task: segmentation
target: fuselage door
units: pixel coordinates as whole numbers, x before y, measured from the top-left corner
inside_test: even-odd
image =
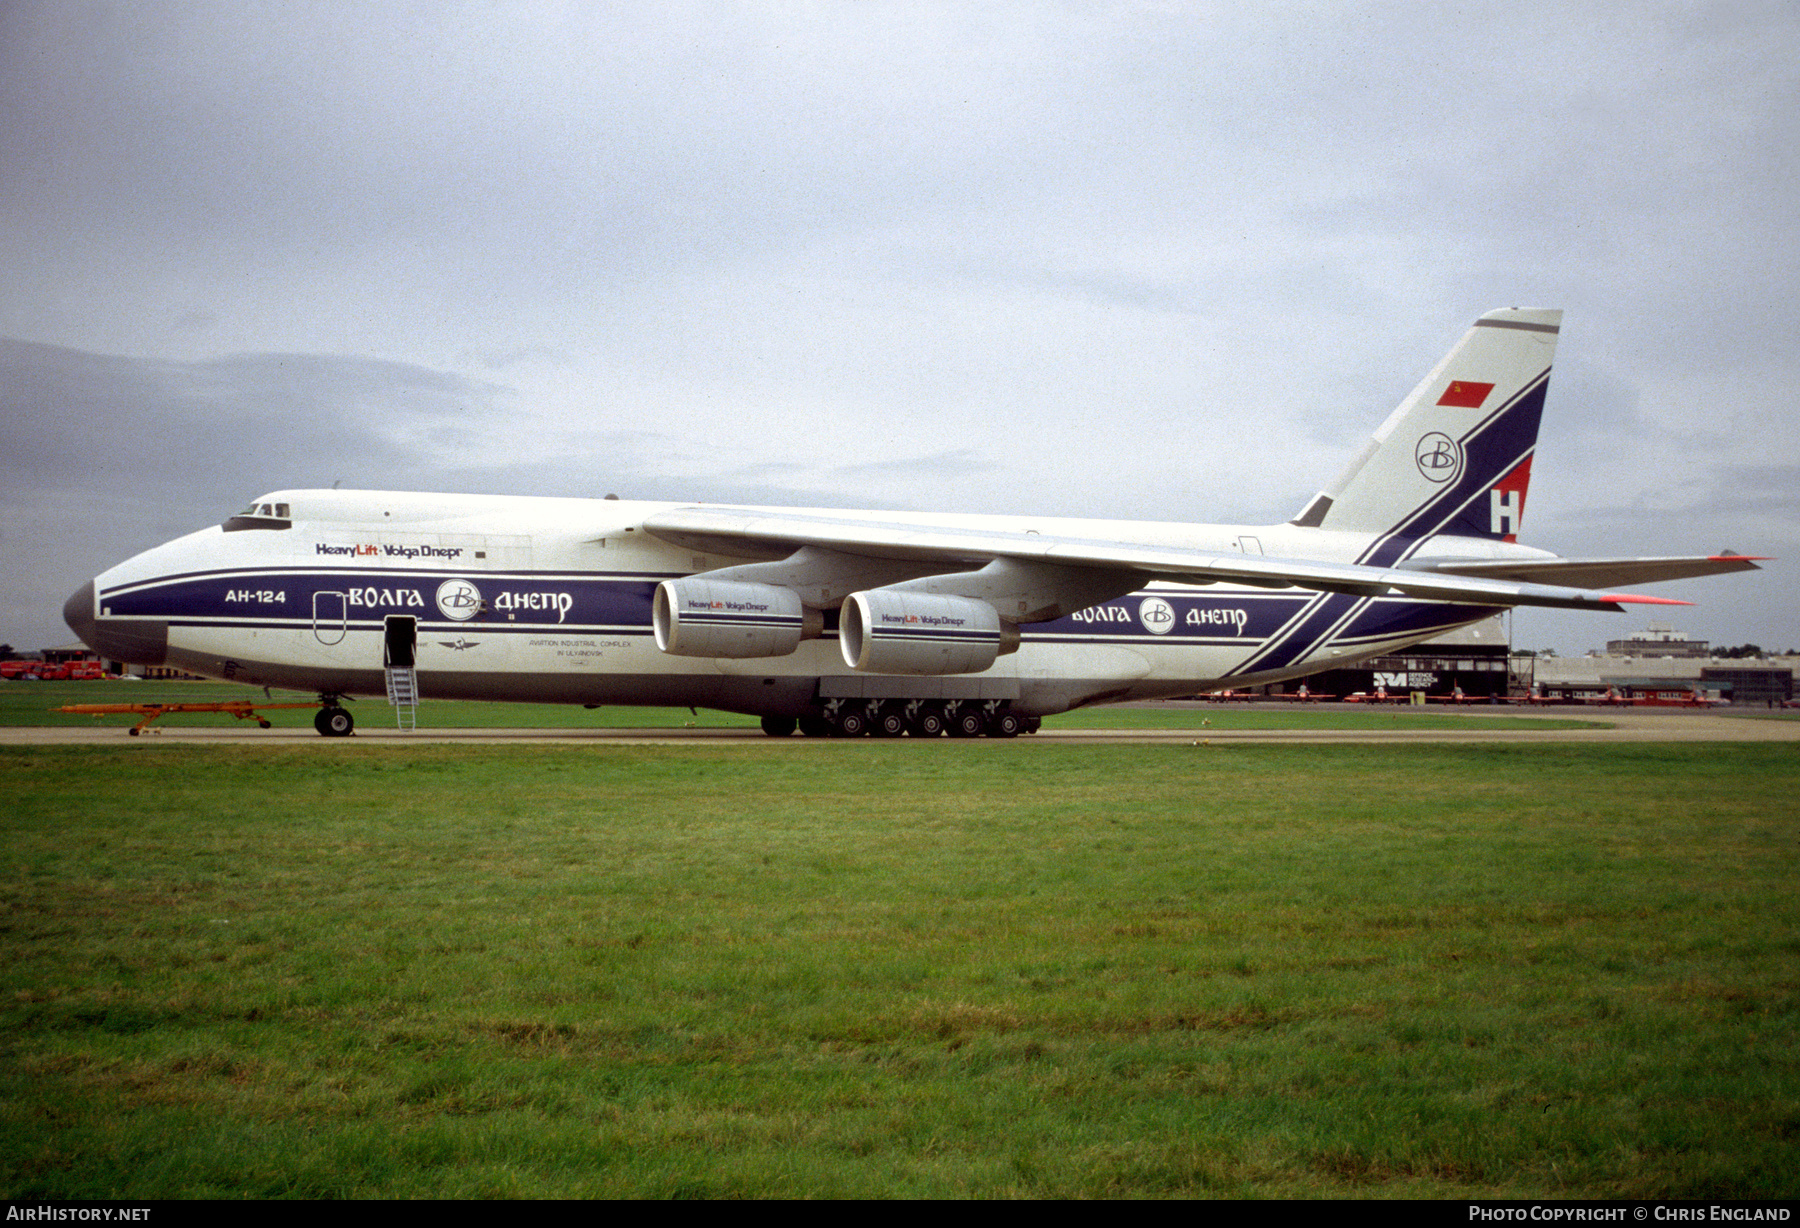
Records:
[[[384,667],[392,669],[415,669],[417,619],[412,616],[391,616],[385,618],[384,633]]]
[[[328,646],[338,644],[344,639],[347,629],[347,594],[339,591],[314,591],[312,598],[313,633],[319,642]]]

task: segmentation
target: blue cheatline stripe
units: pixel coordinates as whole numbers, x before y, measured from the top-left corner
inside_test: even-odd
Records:
[[[1210,637],[1190,635],[1166,635],[1118,633],[1081,636],[1062,634],[1057,635],[1035,634],[1021,629],[1022,642],[1033,644],[1102,644],[1206,648],[1239,647],[1247,650],[1258,646],[1262,641],[1255,637]]]
[[[1398,637],[1426,636],[1476,622],[1501,612],[1506,608],[1388,599],[1354,598],[1337,594],[1343,613],[1309,640],[1270,645],[1224,676],[1290,666],[1299,663],[1329,644],[1348,648],[1394,640]]]
[[[1253,656],[1222,676],[1228,676],[1240,672],[1246,672],[1260,665],[1265,668],[1275,667],[1262,664],[1268,654],[1275,652],[1294,635],[1303,633],[1305,628],[1314,622],[1316,614],[1329,594],[1313,593],[1303,600],[1299,608],[1259,645],[1249,644]]]
[[[1242,672],[1251,672],[1258,669],[1285,668],[1298,663],[1330,641],[1338,630],[1345,626],[1370,599],[1342,594],[1322,594],[1311,614],[1295,630],[1253,656],[1240,667]]]
[[[409,571],[357,571],[308,569],[303,572],[271,573],[267,570],[226,576],[210,573],[182,578],[164,577],[108,591],[100,600],[104,617],[242,618],[257,615],[289,618],[328,617],[334,624],[345,607],[353,617],[371,618],[394,614],[436,619],[442,616],[433,595],[436,578]],[[480,620],[443,619],[448,622],[473,621],[485,627],[503,622],[542,626],[651,624],[652,580],[593,575],[561,582],[476,573],[472,584],[480,589],[488,608]],[[280,591],[276,601],[257,589]],[[454,577],[465,582],[471,572]]]
[[[649,638],[653,633],[651,627],[639,625],[478,623],[420,619],[416,622],[420,633],[440,634],[453,631],[473,635],[635,636]],[[383,631],[385,616],[372,619],[331,620],[316,624],[310,621],[184,618],[161,619],[170,627],[236,630],[276,630],[309,632],[317,628],[325,630]]]
[[[383,564],[380,569],[367,572],[349,570],[344,563],[311,563],[304,565],[265,565],[237,568],[219,568],[168,574],[145,580],[131,582],[100,590],[100,596],[127,593],[172,582],[214,578],[225,579],[257,576],[288,577],[327,575],[358,577],[363,585],[379,585],[386,576],[390,584],[412,577],[439,577],[498,582],[511,580],[588,582],[623,581],[634,582],[683,578],[691,573],[660,571],[633,572],[627,571],[582,573],[565,570],[406,568]]]

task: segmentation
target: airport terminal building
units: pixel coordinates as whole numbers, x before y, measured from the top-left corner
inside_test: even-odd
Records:
[[[1770,658],[1754,661],[1683,657],[1649,658],[1592,654],[1574,658],[1539,658],[1532,662],[1536,694],[1553,699],[1580,700],[1608,698],[1673,701],[1687,696],[1724,701],[1740,706],[1778,706],[1794,698],[1793,658]]]
[[[1497,617],[1436,641],[1302,680],[1311,694],[1322,698],[1377,697],[1399,698],[1419,691],[1433,699],[1454,699],[1459,692],[1465,701],[1480,702],[1527,696],[1576,702],[1607,699],[1660,702],[1723,701],[1742,706],[1778,706],[1795,698],[1795,658],[1728,659],[1715,657],[1708,642],[1657,624],[1626,639],[1610,641],[1606,652],[1573,657],[1512,655],[1503,621]],[[1295,694],[1301,684],[1289,683],[1284,692]]]

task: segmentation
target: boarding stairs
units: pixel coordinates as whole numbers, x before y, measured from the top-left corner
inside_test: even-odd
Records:
[[[408,667],[388,666],[385,671],[388,702],[395,708],[398,728],[405,733],[416,729],[416,709],[418,701],[417,671]]]

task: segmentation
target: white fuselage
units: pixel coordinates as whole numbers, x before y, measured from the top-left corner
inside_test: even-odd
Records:
[[[830,610],[824,633],[787,655],[739,659],[674,656],[660,650],[651,631],[652,595],[660,582],[756,560],[684,549],[645,531],[646,518],[690,505],[626,501],[295,490],[272,496],[290,515],[209,528],[133,557],[94,580],[93,626],[103,655],[146,662],[163,636],[161,663],[228,680],[336,694],[379,694],[396,621],[416,646],[416,674],[425,697],[603,704],[691,704],[759,714],[798,715],[833,697],[1006,699],[1017,712],[1041,715],[1088,703],[1163,696],[1289,679],[1387,652],[1492,615],[1498,607],[1219,584],[1148,583],[1138,591],[1047,621],[1021,625],[1019,647],[980,673],[939,677],[868,674],[845,664]],[[883,523],[1111,541],[1200,552],[1350,562],[1367,552],[1370,536],[1283,525],[1257,527],[882,512]],[[1542,553],[1502,543],[1448,537],[1429,542],[1432,553],[1509,558]]]

